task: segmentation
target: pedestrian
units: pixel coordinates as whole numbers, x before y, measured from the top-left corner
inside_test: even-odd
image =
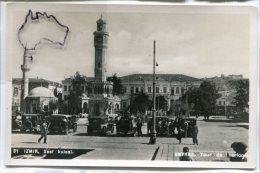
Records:
[[[140,118],[139,118],[137,122],[137,132],[138,134],[136,135],[141,136],[142,136],[142,122]]]
[[[196,121],[194,121],[192,129],[192,133],[193,145],[198,145],[198,139],[197,138],[198,134],[199,130],[198,132],[198,127]]]
[[[184,135],[184,130],[180,128],[179,130],[176,138],[179,140],[179,144],[181,144],[181,141]]]
[[[171,120],[169,126],[169,132],[170,136],[174,136],[176,134],[174,132],[175,128],[175,124],[173,120]]]
[[[152,126],[152,119],[148,119],[148,124],[147,125],[148,129],[147,127],[147,133],[150,134],[153,127]]]
[[[41,135],[39,139],[38,138],[38,142],[39,144],[44,137],[44,142],[46,145],[47,139],[47,135],[48,127],[47,123],[45,119],[43,119],[41,126]]]
[[[183,152],[179,159],[181,161],[192,161],[192,157],[191,159],[189,152],[189,148],[188,147],[184,147],[183,150]]]

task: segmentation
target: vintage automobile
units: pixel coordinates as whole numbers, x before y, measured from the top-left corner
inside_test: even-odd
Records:
[[[157,136],[168,136],[169,134],[169,118],[166,116],[156,116],[156,128]],[[152,117],[149,117],[148,120],[147,126],[147,130],[148,134],[150,133],[152,128],[153,128],[152,125]]]
[[[127,116],[127,115],[125,116],[121,116],[119,120],[117,121],[116,126],[117,134],[120,135],[130,135],[135,136],[137,131],[136,124],[136,117]]]
[[[69,130],[73,130],[73,132],[76,132],[77,130],[77,119],[76,117],[71,115],[57,114],[52,114],[54,115],[50,115],[48,119],[49,125],[48,131],[52,134],[56,133],[60,133],[67,134],[71,131]]]
[[[22,119],[21,128],[21,132],[40,132],[40,126],[41,120],[43,115],[39,114],[23,114],[22,116],[21,114]]]
[[[111,131],[109,132],[113,133],[114,131],[114,124],[115,126],[113,119],[107,116],[92,116],[88,118],[87,134],[88,133],[90,135],[94,134],[103,135],[107,135],[107,132]]]
[[[18,116],[12,116],[12,130],[16,130],[19,129],[20,130],[22,126],[22,119],[21,115],[16,115]]]

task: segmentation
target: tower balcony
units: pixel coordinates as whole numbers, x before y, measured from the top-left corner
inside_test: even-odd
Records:
[[[21,66],[21,70],[24,71],[29,71],[30,70],[30,66],[26,64],[22,65]]]

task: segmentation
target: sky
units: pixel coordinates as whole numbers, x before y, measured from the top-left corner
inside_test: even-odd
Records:
[[[29,73],[29,77],[38,77],[55,81],[60,81],[67,77],[73,76],[77,70],[82,74],[90,77],[94,76],[94,40],[93,33],[96,29],[96,22],[102,13],[104,19],[107,23],[107,30],[109,33],[109,40],[107,57],[108,59],[108,75],[116,74],[120,76],[138,73],[152,73],[153,53],[153,40],[156,40],[156,60],[159,65],[156,69],[156,73],[178,74],[182,74],[200,78],[234,74],[241,74],[245,77],[249,77],[249,18],[247,14],[211,13],[201,13],[163,12],[111,12],[107,10],[100,10],[96,12],[86,10],[85,12],[72,9],[68,11],[52,11],[45,10],[49,15],[52,14],[63,24],[70,28],[68,39],[64,47],[59,47],[48,44],[43,44],[37,48],[33,55],[33,62]],[[8,24],[7,45],[7,57],[11,62],[11,70],[12,77],[22,77],[22,72],[20,68],[23,57],[23,48],[19,43],[17,37],[17,31],[22,24],[29,9],[24,7],[20,10],[10,10],[8,17],[10,24]],[[62,35],[57,29],[45,27],[41,30],[52,38]],[[34,31],[26,30],[29,35],[27,38],[29,42],[38,38],[42,27],[38,28]]]

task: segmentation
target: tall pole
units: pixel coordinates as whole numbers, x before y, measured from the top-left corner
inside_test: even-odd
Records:
[[[189,111],[188,98],[188,83],[186,80],[186,117],[189,117]]]
[[[153,125],[152,123],[153,127],[151,131],[150,142],[148,143],[152,144],[156,144],[156,119],[155,110],[156,106],[155,99],[155,47],[156,43],[154,39],[153,49],[154,47],[153,52],[153,94],[152,92],[153,96],[152,94],[153,100],[153,106],[152,113],[153,119],[152,117]]]
[[[225,110],[225,115],[228,119],[227,112],[227,105],[226,107],[227,103],[227,92],[225,88],[225,102],[224,106]]]

